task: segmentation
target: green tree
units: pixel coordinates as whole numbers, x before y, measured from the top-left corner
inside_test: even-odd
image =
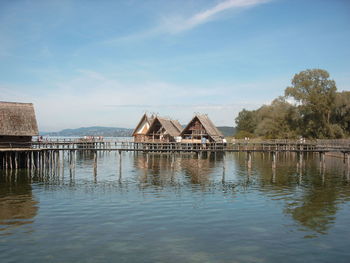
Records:
[[[269,139],[278,138],[293,138],[297,137],[297,132],[295,131],[295,127],[298,127],[297,122],[299,121],[298,117],[298,113],[296,107],[286,101],[283,97],[279,97],[272,102],[271,105],[265,105],[258,109],[257,112],[258,125],[257,126],[255,132],[258,136],[262,136]]]
[[[252,137],[256,128],[257,124],[256,116],[256,112],[243,109],[244,110],[240,111],[236,119],[235,120],[236,125],[237,133],[236,137]]]
[[[332,114],[332,122],[339,126],[342,130],[343,133],[348,136],[350,135],[350,91],[342,91],[344,92],[340,92],[336,93],[335,104]]]
[[[298,107],[302,120],[301,124],[304,129],[300,129],[303,136],[317,138],[334,137],[332,130],[336,128],[331,123],[331,114],[335,105],[336,89],[336,85],[334,80],[329,79],[329,74],[327,71],[320,69],[309,69],[296,74],[292,80],[292,86],[286,88],[284,96],[293,98],[298,103]]]

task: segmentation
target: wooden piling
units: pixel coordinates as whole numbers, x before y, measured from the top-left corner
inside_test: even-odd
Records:
[[[251,169],[252,158],[251,153],[249,150],[247,153],[247,157],[246,157],[248,169]]]
[[[272,168],[275,169],[276,167],[276,153],[274,150],[272,153]]]

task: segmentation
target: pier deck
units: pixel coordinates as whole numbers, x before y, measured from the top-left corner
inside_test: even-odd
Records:
[[[87,151],[91,152],[95,155],[101,151],[117,151],[121,155],[122,152],[164,153],[194,153],[198,155],[213,153],[223,153],[243,152],[247,154],[248,167],[251,162],[251,155],[258,152],[272,154],[275,166],[277,153],[295,153],[301,156],[305,153],[319,153],[321,162],[324,162],[325,153],[336,153],[344,158],[344,163],[347,162],[350,168],[350,140],[319,141],[309,142],[290,141],[286,140],[278,141],[250,142],[244,141],[240,141],[232,143],[212,143],[208,144],[192,143],[171,143],[149,142],[144,143],[127,141],[107,140],[86,141],[86,140],[77,139],[75,140],[61,140],[38,142],[32,142],[19,147],[18,143],[14,143],[15,147],[11,147],[12,144],[0,145],[0,169],[35,168],[39,168],[45,166],[55,165],[60,160],[61,156],[68,155],[69,163],[73,163],[76,152],[83,151]]]

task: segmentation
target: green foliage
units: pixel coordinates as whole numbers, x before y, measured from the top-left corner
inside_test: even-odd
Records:
[[[319,138],[325,138],[332,137],[332,126],[330,122],[331,117],[331,113],[335,103],[336,93],[336,86],[335,81],[329,79],[329,74],[327,71],[320,69],[315,69],[311,70],[306,70],[296,74],[292,80],[292,86],[286,88],[284,96],[293,98],[299,104],[298,109],[302,117],[302,127],[305,128],[301,135],[306,137]]]
[[[279,97],[272,102],[271,105],[265,105],[257,110],[257,118],[259,121],[255,133],[259,136],[272,139],[275,138],[296,138],[296,133],[292,130],[296,125],[297,119],[296,114],[297,116],[296,108],[285,100],[283,97]]]
[[[244,109],[240,112],[239,112],[238,116],[235,120],[237,126],[236,127],[236,128],[238,132],[243,131],[253,134],[257,125],[256,116],[256,115],[255,111],[249,111],[245,109]]]
[[[269,105],[264,105],[256,110],[250,111],[243,109],[235,120],[237,125],[238,135],[242,137],[251,137],[258,136],[271,139],[276,138],[296,138],[300,136],[310,138],[342,138],[350,135],[350,92],[346,91],[339,93],[336,90],[336,85],[334,80],[329,79],[329,73],[321,69],[310,69],[301,72],[295,75],[292,80],[292,85],[286,88],[284,97],[280,97],[276,99]],[[293,103],[286,101],[292,99]]]
[[[333,123],[337,123],[341,128],[346,136],[350,136],[350,91],[344,91],[336,94],[335,102],[335,106],[332,113],[332,119]]]

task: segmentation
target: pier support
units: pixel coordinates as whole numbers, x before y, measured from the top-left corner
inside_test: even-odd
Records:
[[[248,150],[246,159],[247,161],[247,165],[248,169],[251,169],[252,159],[252,155],[250,151],[249,152]]]
[[[97,151],[94,151],[93,154],[93,172],[95,178],[97,175]]]
[[[272,168],[275,169],[276,167],[276,156],[277,154],[274,150],[272,153]]]
[[[118,153],[119,151],[119,176],[121,179],[122,173],[122,151],[119,150]]]

